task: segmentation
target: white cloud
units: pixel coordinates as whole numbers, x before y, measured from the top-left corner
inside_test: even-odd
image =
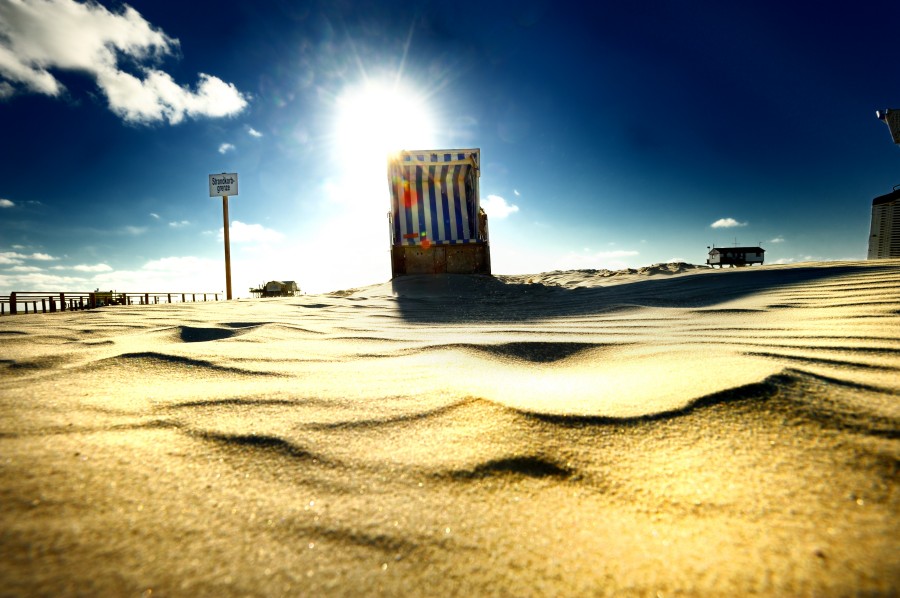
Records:
[[[34,291],[86,290],[88,284],[84,278],[67,276],[30,271],[7,274],[0,272],[0,288],[12,291],[24,289]]]
[[[83,272],[90,272],[94,273],[101,272],[109,272],[114,269],[108,265],[104,263],[94,265],[88,265],[82,264],[74,266],[72,269],[76,271]]]
[[[275,230],[266,228],[260,224],[246,224],[236,220],[231,223],[229,238],[231,242],[238,243],[267,242],[271,242],[281,240],[285,235]],[[220,227],[218,236],[219,240],[224,240],[224,229]]]
[[[57,272],[36,271],[28,266],[16,267],[18,271],[0,270],[0,288],[9,291],[21,290],[52,291],[89,291],[96,288],[131,292],[147,290],[176,293],[187,292],[222,292],[224,284],[223,261],[188,256],[184,257],[170,257],[146,262],[143,266],[134,270],[114,270],[105,264],[75,266],[77,274],[73,275]],[[235,295],[243,290],[235,286]]]
[[[230,143],[223,143],[219,145],[218,151],[220,154],[224,154],[228,152],[228,151],[232,151],[236,149],[234,145]]]
[[[781,236],[780,235],[768,241],[771,243],[781,243],[785,242],[785,239]]]
[[[14,207],[15,204],[11,200],[0,198],[0,208],[9,208]]]
[[[170,75],[145,63],[158,63],[162,57],[177,53],[180,42],[151,25],[134,9],[126,4],[117,15],[95,2],[80,3],[73,0],[20,0],[13,2],[0,2],[0,78],[0,97],[7,97],[17,92],[39,93],[55,97],[64,93],[64,85],[49,71],[54,70],[78,71],[92,76],[107,99],[110,109],[126,121],[144,124],[165,121],[175,125],[186,117],[219,117],[237,114],[246,107],[249,96],[242,93],[232,84],[202,72],[194,90],[176,83]],[[119,69],[118,56],[126,57],[129,63],[137,66],[139,77]]]
[[[149,261],[137,270],[119,270],[109,273],[101,273],[93,276],[91,284],[95,287],[128,291],[132,290],[153,289],[163,292],[222,292],[224,285],[224,270],[223,261],[192,256],[173,256]]]
[[[159,214],[153,213],[148,214],[153,218],[157,220],[161,219],[160,218]]]
[[[146,232],[147,228],[148,227],[125,226],[123,230],[126,234],[138,236]]]
[[[26,257],[25,255],[15,252],[0,252],[0,264],[4,265],[21,264]]]
[[[190,222],[186,220],[181,220],[183,221],[177,221],[169,222],[169,226],[175,228],[179,228],[184,227],[190,225]]]
[[[38,267],[32,266],[26,266],[18,265],[8,269],[8,271],[13,272],[39,272],[43,269]]]
[[[710,224],[711,228],[725,228],[740,227],[747,226],[748,222],[740,222],[732,218],[722,218]]]
[[[252,136],[252,137],[259,138],[263,136],[263,134],[257,130],[252,127],[248,127],[248,134]]]
[[[22,264],[24,260],[51,261],[58,259],[46,253],[33,253],[29,255],[16,252],[0,252],[0,264],[6,264],[15,265]]]
[[[520,196],[520,192],[516,189],[514,189],[513,192],[516,197]]]
[[[489,195],[481,201],[481,206],[490,218],[503,219],[507,217],[511,214],[519,211],[519,206],[507,203],[503,197],[496,195]]]

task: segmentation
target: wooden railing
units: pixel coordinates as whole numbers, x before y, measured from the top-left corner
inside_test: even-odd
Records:
[[[220,293],[154,293],[146,292],[140,293],[98,292],[54,292],[37,291],[33,292],[12,292],[8,295],[0,295],[0,316],[33,313],[54,313],[58,311],[68,311],[83,310],[112,305],[146,305],[166,303],[207,301],[209,300],[218,301]]]

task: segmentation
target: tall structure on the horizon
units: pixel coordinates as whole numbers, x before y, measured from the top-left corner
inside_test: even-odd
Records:
[[[897,184],[891,193],[874,198],[872,204],[872,214],[867,259],[900,258],[900,191]],[[885,122],[888,126],[894,143],[900,146],[900,110],[894,109],[887,109],[883,111],[876,111],[877,118]]]
[[[867,259],[900,258],[900,189],[898,184],[891,193],[874,198],[872,204],[872,214]]]

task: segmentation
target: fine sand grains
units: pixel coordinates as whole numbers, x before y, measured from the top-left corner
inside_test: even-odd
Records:
[[[164,596],[437,595],[559,596],[896,595],[900,588],[900,432],[900,265],[884,261],[709,271],[680,263],[625,272],[577,271],[521,276],[406,277],[381,285],[320,296],[207,304],[114,307],[85,312],[0,318],[0,595],[160,595]]]

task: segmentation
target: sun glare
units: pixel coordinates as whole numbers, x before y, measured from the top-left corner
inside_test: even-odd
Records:
[[[434,143],[434,123],[424,98],[411,90],[400,87],[373,83],[368,83],[360,87],[349,90],[339,97],[337,103],[336,141],[339,159],[375,164],[382,169],[389,154],[404,149],[426,149]]]

